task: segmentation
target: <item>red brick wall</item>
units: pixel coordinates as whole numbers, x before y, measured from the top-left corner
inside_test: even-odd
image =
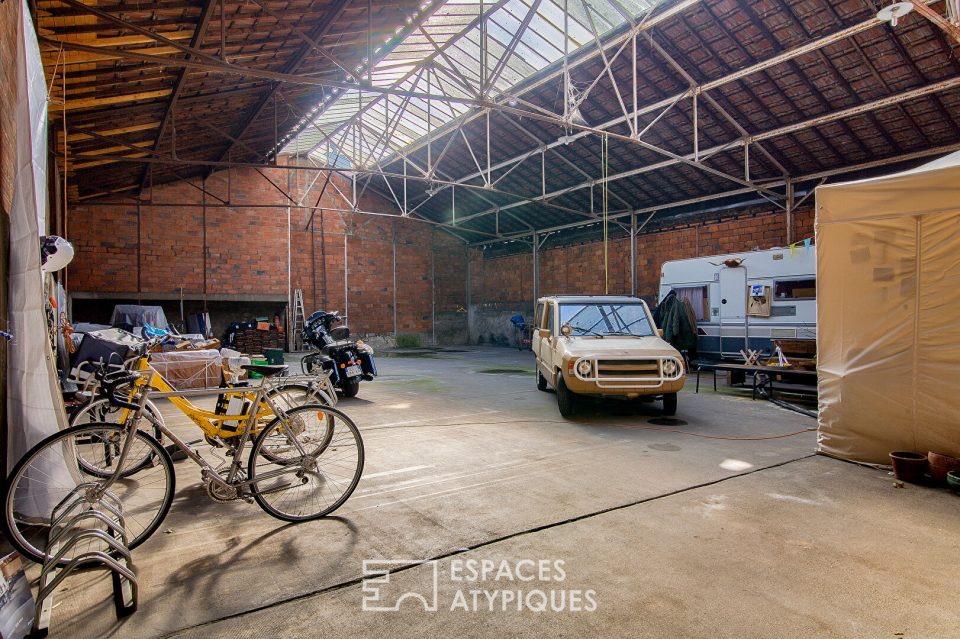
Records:
[[[639,295],[655,296],[658,292],[661,264],[670,260],[783,246],[787,243],[784,212],[744,212],[732,218],[671,227],[640,235],[637,244],[637,279]],[[603,246],[601,241],[540,251],[540,295],[559,294],[604,294]],[[482,251],[472,250],[471,254],[472,282],[472,301],[477,304],[516,303],[533,300],[532,253],[484,259]],[[628,238],[610,241],[608,248],[609,293],[614,294],[630,293],[630,247]],[[793,237],[796,242],[813,235],[813,208],[794,212]]]
[[[145,194],[138,221],[137,204],[84,203],[73,206],[70,213],[71,237],[77,254],[70,268],[70,292],[105,293],[116,297],[157,294],[177,294],[182,286],[185,296],[286,296],[288,283],[288,227],[286,205],[290,202],[280,188],[298,202],[316,174],[275,169],[264,171],[265,177],[255,171],[239,170],[214,174],[206,181],[206,208],[198,180],[158,186]],[[323,192],[321,204],[328,209],[315,212],[301,207],[290,209],[290,287],[303,289],[307,313],[321,307],[349,313],[351,327],[359,333],[431,333],[435,313],[450,312],[465,304],[464,248],[457,240],[423,222],[398,216],[391,203],[370,192],[360,198],[359,209],[381,215],[345,212],[349,205],[339,191],[350,194],[350,183],[337,175]],[[303,201],[303,206],[315,206],[325,179],[322,175]],[[138,253],[140,263],[139,290],[137,274]],[[344,242],[348,269],[344,272]],[[397,276],[394,288],[394,250]],[[225,207],[216,198],[231,202]],[[175,203],[189,206],[162,206]]]

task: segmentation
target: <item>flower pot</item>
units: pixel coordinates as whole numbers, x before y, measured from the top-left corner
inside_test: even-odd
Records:
[[[947,473],[947,483],[950,489],[957,494],[960,495],[960,470],[954,470]]]
[[[897,479],[907,482],[916,483],[923,483],[928,467],[928,460],[926,455],[904,451],[898,451],[890,453],[894,474]]]
[[[932,451],[928,453],[929,472],[934,481],[939,484],[944,484],[947,480],[947,474],[951,471],[960,470],[960,459],[949,456],[936,453]]]

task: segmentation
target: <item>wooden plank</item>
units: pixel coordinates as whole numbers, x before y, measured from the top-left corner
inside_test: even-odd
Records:
[[[115,61],[119,58],[115,54],[104,55],[82,51],[64,51],[62,59],[60,61],[60,65],[68,65],[87,64],[97,62]],[[175,54],[180,52],[176,49],[171,47],[149,47],[151,48],[125,50],[131,53],[140,54]],[[56,64],[59,53],[57,49],[48,49],[40,53],[45,67],[51,69]]]
[[[171,89],[167,88],[158,90],[115,96],[99,98],[85,98],[77,100],[68,100],[66,106],[67,111],[92,108],[135,101],[154,99],[166,96],[171,93]]]
[[[119,135],[152,129],[159,126],[159,122],[148,122],[148,123],[104,130],[96,130],[95,132],[102,136],[108,136]],[[94,139],[94,136],[81,132],[69,134],[67,138],[69,142],[82,141]],[[62,131],[58,131],[58,144],[62,144]]]
[[[72,164],[70,168],[71,171],[75,171],[113,163],[121,162],[124,160],[117,158],[107,158],[107,159],[76,163]],[[135,153],[128,156],[131,158],[139,158],[146,157],[148,153]],[[139,185],[134,185],[128,188],[135,188]]]

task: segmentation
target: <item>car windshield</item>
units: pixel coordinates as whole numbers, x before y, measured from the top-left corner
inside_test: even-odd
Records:
[[[616,304],[591,303],[587,304],[560,304],[560,325],[571,324],[573,335],[617,335],[650,336],[655,335],[643,305],[638,303]]]

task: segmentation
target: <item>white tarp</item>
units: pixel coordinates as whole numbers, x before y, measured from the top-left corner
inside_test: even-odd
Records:
[[[883,177],[817,188],[816,236],[818,295],[819,450],[830,455],[862,462],[889,463],[888,452],[903,450],[960,456],[960,222],[960,153],[955,153],[912,170]]]
[[[21,0],[17,37],[16,167],[13,205],[10,222],[9,302],[11,340],[8,361],[8,469],[12,467],[31,446],[64,426],[65,418],[57,380],[53,354],[47,331],[43,282],[40,267],[40,237],[45,226],[47,199],[46,163],[47,91],[37,40],[25,0]],[[39,511],[48,513],[53,504],[46,504],[40,499],[37,505]]]

